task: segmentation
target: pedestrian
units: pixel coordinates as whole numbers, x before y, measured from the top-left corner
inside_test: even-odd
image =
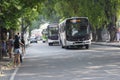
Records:
[[[17,67],[15,66],[20,65],[20,45],[22,45],[23,47],[24,44],[20,42],[18,35],[15,35],[14,44],[14,67]]]
[[[20,41],[21,41],[20,38],[21,40],[20,34],[18,31],[17,35]],[[22,58],[22,54],[20,54],[20,62],[22,63],[23,62]]]
[[[20,33],[18,31],[17,35],[20,40]]]
[[[116,37],[117,35],[117,42],[119,42],[120,40],[120,26],[117,30]]]
[[[24,37],[21,37],[21,41],[24,45],[24,46],[20,47],[22,48],[22,54],[20,54],[20,61],[22,64],[23,60],[22,58],[25,53],[25,48],[25,44]]]
[[[7,45],[6,40],[2,40],[2,46],[1,44],[2,48],[2,56],[7,56]]]
[[[23,47],[22,45],[22,54],[25,54],[25,42],[23,35],[21,38],[21,41],[24,45]]]
[[[12,58],[12,54],[14,42],[12,37],[9,37],[8,44],[8,50],[9,58]]]

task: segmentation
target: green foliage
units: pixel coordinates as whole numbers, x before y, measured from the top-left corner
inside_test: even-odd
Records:
[[[32,0],[27,1],[29,0],[1,0],[0,7],[0,22],[1,22],[0,26],[2,26],[8,29],[18,29],[18,28],[21,24],[20,20],[18,19],[23,18],[24,18],[24,23],[26,24],[30,24],[32,20],[33,20],[37,17],[38,13],[36,8],[38,4],[38,1],[41,2],[39,1],[43,1],[41,0],[34,0],[36,1]]]
[[[0,7],[0,25],[9,29],[10,28],[12,28],[17,29],[20,25],[21,23],[19,19],[22,18],[24,19],[24,25],[31,24],[33,23],[31,22],[37,18],[39,18],[38,15],[42,15],[44,17],[38,20],[42,21],[42,19],[43,19],[50,22],[57,22],[66,18],[71,17],[82,17],[80,16],[88,17],[90,21],[94,28],[100,28],[103,24],[107,24],[111,22],[114,22],[114,24],[118,15],[119,17],[120,9],[119,11],[120,5],[120,0],[28,0],[1,0]]]
[[[60,0],[60,1],[58,0],[55,5],[54,8],[57,13],[57,14],[61,16],[61,18],[65,18],[75,16],[83,16],[88,17],[92,25],[96,28],[100,28],[103,24],[107,24],[113,21],[113,16],[117,16],[116,14],[120,11],[118,11],[120,6],[120,4],[119,6],[120,0]]]
[[[18,3],[17,1],[12,1],[14,0],[9,1],[5,0],[6,1],[2,1],[0,5],[1,9],[0,22],[1,20],[1,26],[8,28],[13,27],[13,25],[17,25],[18,20],[15,19],[18,18],[19,15],[16,13],[18,13],[20,8],[19,7],[18,5],[17,7]],[[13,12],[14,12],[14,13],[13,14]],[[9,26],[10,25],[12,26]]]
[[[54,6],[56,2],[56,0],[45,0],[42,4],[41,2],[40,10],[41,10],[40,14],[44,16],[45,20],[48,22],[58,22],[59,20],[59,14],[58,16],[55,10],[54,11]]]

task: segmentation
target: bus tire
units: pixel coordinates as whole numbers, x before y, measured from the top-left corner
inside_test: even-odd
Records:
[[[89,45],[85,45],[86,49],[89,49]]]
[[[69,46],[65,46],[66,49],[69,49]]]
[[[64,44],[61,44],[63,49],[64,48],[66,47],[62,45]]]
[[[64,48],[65,48],[62,43],[60,39],[60,43],[63,49]]]
[[[52,43],[49,43],[49,46],[52,46]]]
[[[78,48],[82,49],[84,47],[81,45],[76,47],[78,47]]]

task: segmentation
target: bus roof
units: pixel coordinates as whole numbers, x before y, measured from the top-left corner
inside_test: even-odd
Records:
[[[64,23],[68,20],[73,19],[83,18],[88,19],[88,17],[70,17],[72,18],[67,18],[63,20],[60,24]]]
[[[69,18],[66,18],[66,20],[72,19],[76,19],[81,18],[88,19],[88,17],[73,17]]]
[[[49,24],[48,27],[57,27],[58,25],[58,23],[51,23],[53,24]]]

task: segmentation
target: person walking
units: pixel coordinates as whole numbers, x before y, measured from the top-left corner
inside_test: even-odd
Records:
[[[15,35],[14,46],[14,66],[15,68],[18,64],[19,67],[20,63],[20,45],[22,45],[23,47],[24,44],[20,42],[18,35]]]
[[[13,44],[13,38],[11,36],[8,41],[8,50],[9,58],[12,58],[12,54],[13,46],[14,42]]]
[[[1,44],[2,48],[2,54],[3,58],[5,56],[7,56],[7,47],[6,40],[2,40],[2,46]]]
[[[22,45],[22,54],[25,54],[25,42],[23,35],[21,38],[21,41],[24,45],[23,47]]]
[[[117,42],[120,42],[120,27],[118,27],[116,35],[117,37]]]
[[[21,41],[24,45],[24,46],[20,47],[22,48],[22,54],[20,54],[20,61],[22,64],[23,60],[22,58],[25,53],[25,47],[25,43],[23,35],[21,38]]]

